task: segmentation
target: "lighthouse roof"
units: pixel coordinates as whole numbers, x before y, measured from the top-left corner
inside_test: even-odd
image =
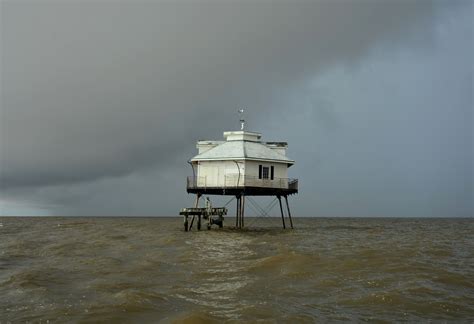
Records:
[[[223,134],[228,141],[220,142],[215,142],[216,146],[192,158],[191,161],[207,161],[230,160],[249,160],[266,161],[284,163],[291,165],[294,164],[294,160],[290,159],[276,150],[271,148],[270,146],[275,147],[275,143],[268,143],[268,145],[259,141],[260,137],[260,134],[241,131],[242,132],[227,132]]]

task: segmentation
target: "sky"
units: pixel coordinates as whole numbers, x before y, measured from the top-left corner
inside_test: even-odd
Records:
[[[253,1],[180,1],[14,1],[2,0],[0,4],[0,215],[155,216],[176,216],[182,207],[191,206],[194,197],[186,193],[186,176],[193,174],[187,161],[196,154],[196,140],[222,140],[222,132],[239,128],[238,110],[244,106],[248,129],[262,133],[264,141],[288,141],[288,155],[297,162],[289,170],[290,177],[299,179],[299,194],[289,199],[294,216],[345,217],[470,217],[474,216],[473,117],[473,1],[442,1],[417,0]],[[215,197],[214,206],[226,202],[225,197]]]

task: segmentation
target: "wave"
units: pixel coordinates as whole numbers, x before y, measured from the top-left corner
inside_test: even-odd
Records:
[[[182,313],[166,318],[159,322],[165,324],[171,323],[190,324],[206,324],[221,323],[222,320],[212,316],[202,311],[196,310],[189,311],[191,312]]]
[[[317,265],[319,261],[319,257],[312,255],[302,254],[292,251],[282,252],[276,255],[271,256],[256,260],[254,264],[250,266],[250,271],[266,273],[267,274],[299,276],[310,276],[314,274]]]
[[[21,270],[21,271],[11,275],[6,281],[0,284],[0,286],[8,286],[11,288],[32,288],[47,287],[55,283],[60,283],[63,281],[61,276],[54,275],[53,271],[37,269],[30,269],[26,270]]]

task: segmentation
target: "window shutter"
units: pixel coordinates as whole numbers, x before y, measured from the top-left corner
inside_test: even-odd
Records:
[[[259,165],[259,179],[262,179],[262,165]]]
[[[274,166],[271,166],[271,180],[274,180]]]

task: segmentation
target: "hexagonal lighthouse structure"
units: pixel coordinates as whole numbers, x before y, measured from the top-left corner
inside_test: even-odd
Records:
[[[192,167],[193,175],[187,178],[187,193],[196,194],[196,207],[198,206],[199,198],[203,195],[222,195],[235,196],[237,201],[236,228],[244,228],[245,196],[276,196],[279,201],[283,228],[286,228],[282,202],[282,196],[285,201],[291,228],[294,228],[288,203],[288,196],[298,193],[298,180],[288,178],[288,170],[295,162],[286,155],[288,144],[284,142],[261,142],[261,134],[244,130],[244,124],[242,119],[242,127],[241,131],[230,131],[224,132],[224,140],[220,141],[208,140],[201,140],[197,142],[198,154],[189,161]],[[188,230],[187,221],[187,213],[185,219],[185,230]],[[219,226],[222,226],[223,217],[221,213]],[[198,228],[200,228],[200,217],[199,215]],[[212,223],[210,219],[208,229]]]

